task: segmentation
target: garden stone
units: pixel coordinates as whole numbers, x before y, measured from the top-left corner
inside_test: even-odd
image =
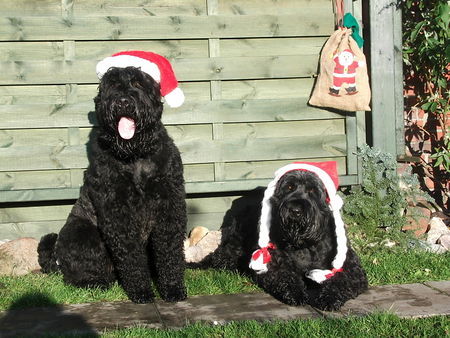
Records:
[[[38,261],[37,247],[38,241],[33,238],[22,238],[10,241],[9,241],[0,245],[0,275],[9,275],[18,276],[27,274],[35,270],[39,270],[40,268]]]
[[[441,219],[437,217],[433,217],[430,221],[430,229],[428,232],[426,241],[430,244],[435,244],[442,235],[450,234],[450,231],[445,224]]]
[[[444,234],[446,235],[442,235],[438,240],[438,244],[439,244],[447,250],[447,251],[450,250],[450,234]]]
[[[210,253],[216,249],[220,243],[221,239],[221,231],[210,231],[199,240],[196,244],[185,249],[185,256],[186,262],[191,263],[200,261]]]
[[[430,244],[429,250],[428,248],[427,251],[434,253],[441,254],[446,252],[447,251],[442,245],[438,244]]]

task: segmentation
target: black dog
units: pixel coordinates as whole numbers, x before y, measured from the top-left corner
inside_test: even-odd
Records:
[[[185,268],[183,246],[187,221],[182,163],[180,154],[161,121],[163,107],[160,85],[148,74],[135,67],[109,68],[101,79],[98,95],[94,100],[96,117],[99,125],[98,136],[92,140],[89,166],[86,171],[80,195],[59,235],[50,234],[43,237],[38,247],[39,261],[43,272],[61,271],[66,282],[79,287],[107,287],[117,279],[133,303],[143,303],[153,301],[152,276],[162,298],[167,301],[179,301],[185,299],[184,272]]]
[[[279,300],[290,305],[309,304],[320,309],[329,310],[339,309],[347,300],[354,298],[367,289],[368,285],[366,275],[355,252],[349,246],[341,223],[339,232],[337,229],[341,220],[339,214],[340,205],[333,211],[329,206],[340,199],[330,187],[330,180],[324,183],[315,172],[303,170],[300,163],[300,170],[289,168],[280,174],[267,188],[263,197],[260,189],[251,195],[235,201],[224,219],[222,230],[222,241],[218,248],[200,262],[187,265],[193,268],[215,268],[236,270],[245,274],[249,274],[260,287]]]

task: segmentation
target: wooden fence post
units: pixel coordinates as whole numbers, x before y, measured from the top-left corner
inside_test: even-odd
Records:
[[[372,105],[372,116],[373,146],[396,156],[404,153],[403,95],[401,19],[401,11],[393,0],[371,0],[369,7],[370,12],[371,70]]]

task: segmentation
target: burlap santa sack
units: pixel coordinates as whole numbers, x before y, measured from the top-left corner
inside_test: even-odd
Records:
[[[355,41],[351,36],[353,30],[345,28],[340,28],[332,34],[323,48],[320,59],[320,65],[319,74],[309,104],[315,106],[332,108],[349,111],[370,111],[369,105],[371,94],[368,77],[366,60],[364,54]]]

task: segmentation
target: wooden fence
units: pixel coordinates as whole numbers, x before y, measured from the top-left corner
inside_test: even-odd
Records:
[[[96,125],[89,118],[97,88],[95,66],[98,61],[118,51],[132,49],[153,51],[170,58],[186,98],[185,105],[176,109],[165,108],[163,120],[182,153],[185,171],[190,226],[202,225],[212,228],[219,227],[224,214],[239,192],[266,185],[277,168],[295,160],[337,160],[342,184],[358,184],[358,161],[354,154],[358,145],[365,141],[364,112],[342,113],[310,107],[307,103],[317,72],[319,53],[325,41],[335,28],[331,0],[156,0],[152,1],[132,0],[43,0],[39,1],[11,0],[0,3],[0,203],[0,239],[27,236],[38,237],[49,231],[57,231],[63,225],[81,185],[83,172],[87,165],[86,145],[90,131]]]

